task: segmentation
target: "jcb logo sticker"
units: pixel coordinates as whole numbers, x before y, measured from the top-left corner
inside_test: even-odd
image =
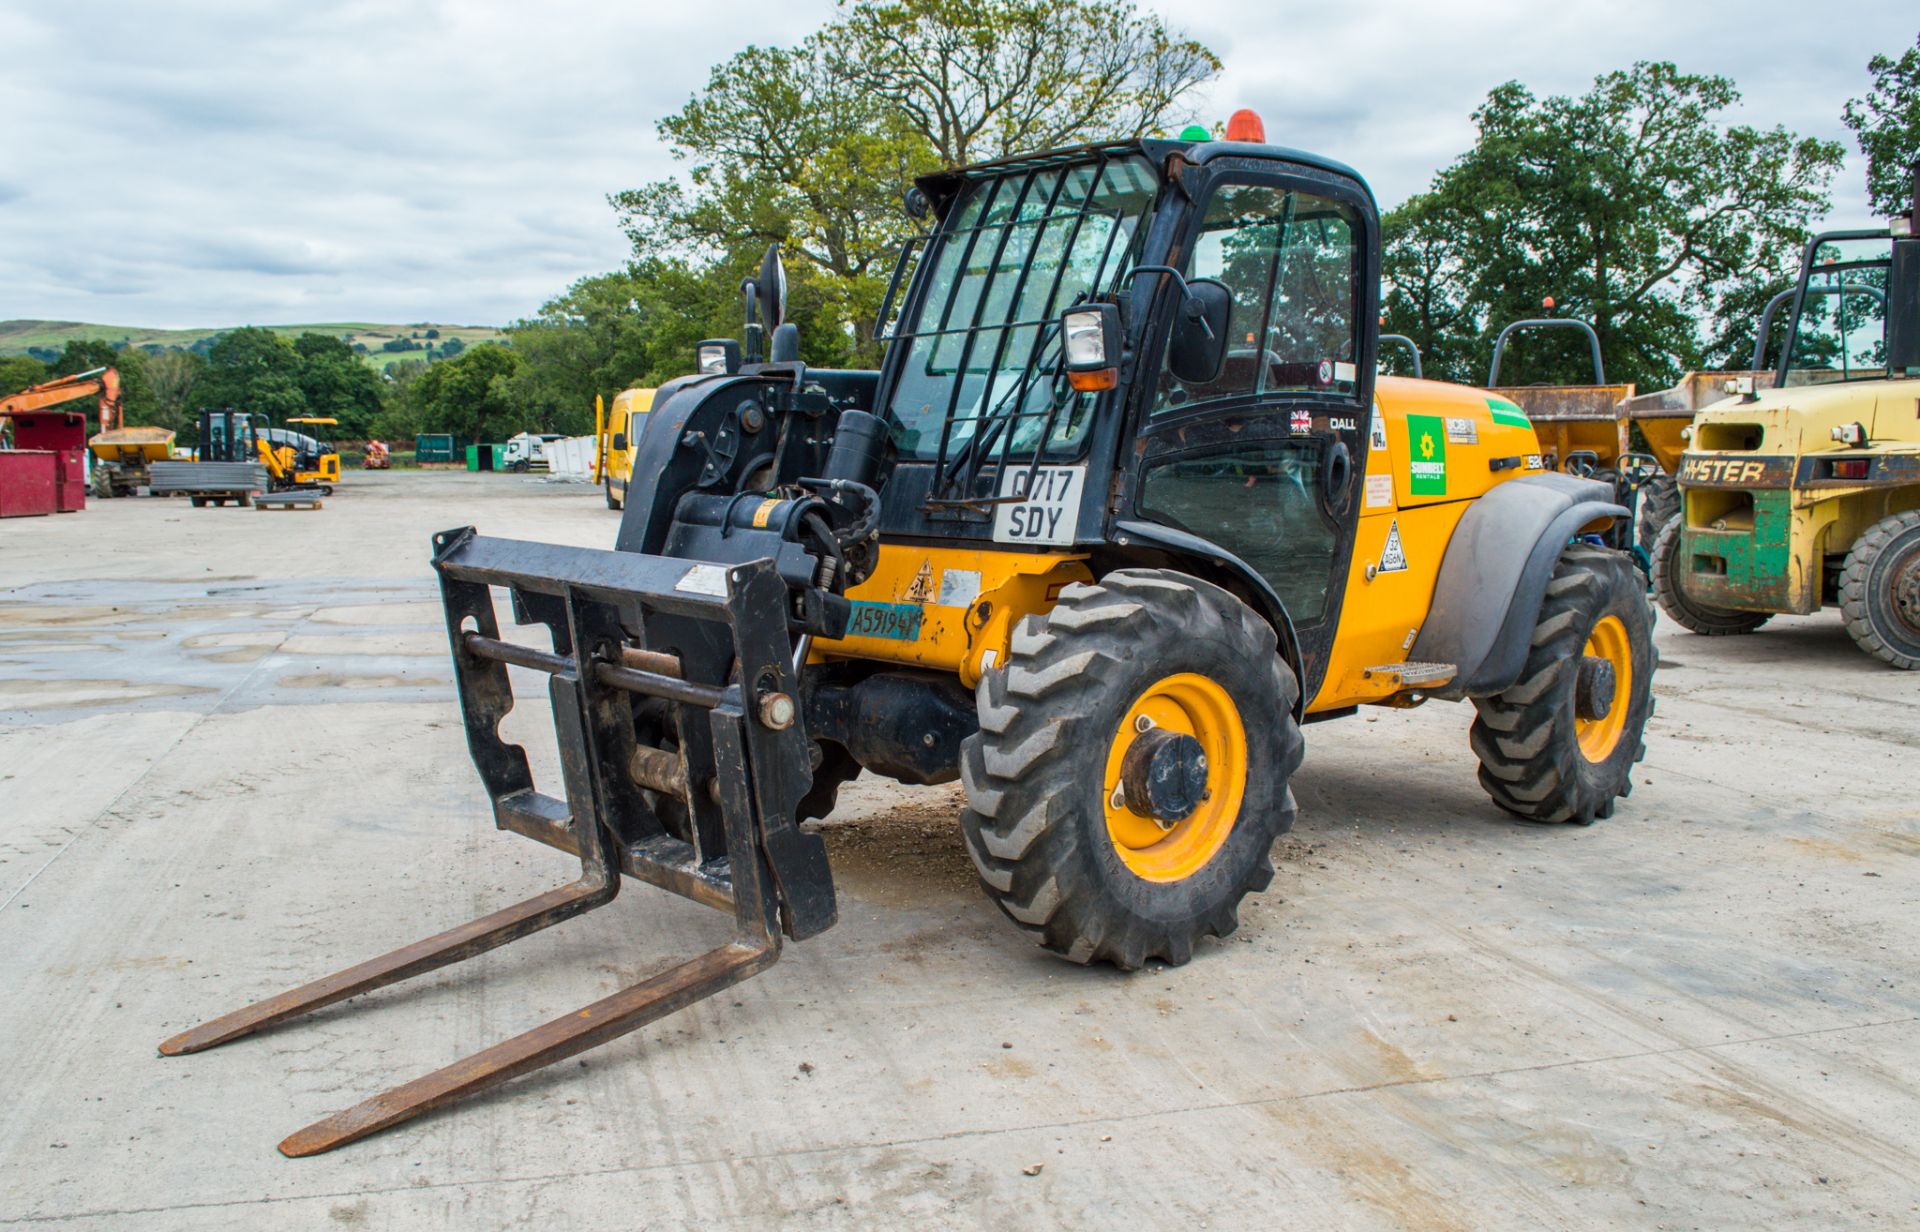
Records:
[[[1789,477],[1792,460],[1783,458],[1751,458],[1685,455],[1678,478],[1684,483],[1705,486],[1732,487],[1773,486],[1783,485]]]

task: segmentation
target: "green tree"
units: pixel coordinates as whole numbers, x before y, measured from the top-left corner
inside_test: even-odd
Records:
[[[335,418],[340,422],[333,434],[343,440],[367,437],[382,407],[380,378],[356,358],[349,344],[337,337],[306,331],[293,342],[298,361],[296,378],[309,415]]]
[[[203,356],[187,351],[172,349],[148,356],[145,363],[147,377],[155,398],[155,423],[183,433],[195,425],[198,407],[196,400],[200,381],[208,364]]]
[[[901,117],[949,166],[1095,139],[1154,134],[1189,114],[1180,110],[1193,88],[1217,76],[1222,64],[1214,53],[1126,0],[858,0],[823,36],[836,74]]]
[[[501,438],[523,430],[523,420],[508,390],[521,361],[512,349],[495,344],[484,344],[471,348],[456,360],[429,366],[407,387],[407,400],[417,418],[417,431],[454,433],[474,443]]]
[[[873,365],[879,354],[871,334],[899,246],[919,228],[902,207],[903,195],[917,176],[944,166],[1013,150],[1148,132],[1165,123],[1193,87],[1218,72],[1217,58],[1125,0],[865,0],[793,48],[749,47],[714,69],[704,90],[659,125],[662,136],[688,167],[685,181],[662,181],[611,196],[642,273],[691,263],[699,302],[732,299],[768,243],[779,243],[789,262],[791,317],[801,329],[804,355],[812,363]],[[710,332],[737,332],[739,311],[735,307]]]
[[[46,381],[49,375],[47,365],[40,360],[29,355],[0,357],[0,396],[6,396]]]
[[[1710,334],[1732,350],[1757,294],[1791,276],[1811,220],[1829,208],[1828,185],[1842,158],[1838,144],[1718,121],[1740,96],[1727,78],[1683,74],[1671,63],[1644,63],[1600,76],[1582,96],[1538,98],[1517,82],[1497,87],[1474,116],[1479,135],[1473,148],[1435,177],[1430,193],[1389,217],[1397,247],[1385,260],[1398,275],[1388,294],[1390,327],[1407,324],[1414,305],[1429,298],[1460,309],[1435,340],[1441,371],[1458,379],[1483,380],[1494,333],[1508,321],[1539,314],[1544,298],[1554,297],[1558,314],[1588,320],[1601,338],[1610,380],[1662,384],[1691,367],[1745,356],[1707,353],[1695,319],[1708,319]],[[1503,382],[1590,380],[1591,366],[1577,337],[1559,333],[1529,339],[1502,374]],[[1401,276],[1432,270],[1435,287]],[[1421,244],[1438,244],[1440,253],[1420,254]]]
[[[300,385],[301,358],[291,341],[269,329],[247,326],[224,332],[213,341],[207,352],[208,365],[197,392],[202,406],[264,413],[277,422],[307,413],[307,403]]]
[[[105,367],[114,367],[119,374],[123,405],[122,422],[129,426],[139,425],[174,426],[161,420],[155,396],[146,376],[145,356],[137,350],[117,348],[114,344],[98,340],[80,341],[68,341],[60,355],[50,366],[50,376],[66,376]]]
[[[1910,168],[1920,160],[1920,36],[1913,47],[1896,59],[1880,53],[1871,58],[1867,67],[1874,84],[1863,99],[1850,99],[1844,107],[1843,122],[1852,130],[1867,161],[1867,183],[1873,211],[1884,216],[1896,215],[1910,208],[1912,187]]]

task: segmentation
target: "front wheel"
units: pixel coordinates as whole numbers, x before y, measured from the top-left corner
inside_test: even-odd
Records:
[[[1170,571],[1131,569],[1111,573],[1097,585],[1069,585],[1051,612],[1022,621],[1012,640],[1008,664],[986,672],[978,689],[980,731],[963,744],[961,775],[967,798],[962,830],[984,889],[1005,914],[1044,947],[1075,962],[1106,961],[1127,970],[1156,958],[1175,965],[1188,961],[1196,938],[1233,932],[1241,899],[1271,883],[1270,845],[1294,820],[1288,781],[1302,759],[1303,741],[1293,710],[1298,694],[1295,676],[1279,656],[1272,626],[1231,594],[1196,578]]]
[[[1479,779],[1497,805],[1527,820],[1587,824],[1613,814],[1615,799],[1631,794],[1631,767],[1645,755],[1643,728],[1653,709],[1651,683],[1657,660],[1651,637],[1651,616],[1635,570],[1624,553],[1575,543],[1564,550],[1546,589],[1525,663],[1515,683],[1496,696],[1474,699],[1478,716],[1471,730],[1471,744],[1481,763]]]
[[[1838,586],[1839,603],[1850,636],[1863,651],[1895,667],[1907,670],[1920,669],[1920,510],[1910,510],[1880,520],[1857,539],[1847,555]]]

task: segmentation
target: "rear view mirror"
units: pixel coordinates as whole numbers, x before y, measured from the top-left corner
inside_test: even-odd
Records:
[[[1210,279],[1196,279],[1185,284],[1187,293],[1178,311],[1168,346],[1168,370],[1177,380],[1190,385],[1211,383],[1219,379],[1226,359],[1232,301],[1231,291],[1223,283]]]

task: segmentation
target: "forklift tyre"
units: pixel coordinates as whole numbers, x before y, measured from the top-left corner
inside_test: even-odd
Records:
[[[1497,805],[1529,821],[1588,823],[1613,815],[1615,799],[1631,794],[1633,765],[1645,756],[1643,728],[1654,709],[1650,683],[1658,660],[1652,642],[1652,618],[1636,571],[1625,553],[1578,543],[1564,549],[1546,590],[1523,669],[1515,683],[1499,694],[1473,699],[1478,713],[1469,738],[1480,763],[1479,779]]]
[[[1659,535],[1666,525],[1682,511],[1682,498],[1675,481],[1671,476],[1662,474],[1649,479],[1641,488],[1638,512],[1635,522],[1635,537],[1638,545],[1652,559]]]
[[[1132,970],[1155,958],[1176,966],[1189,960],[1196,937],[1233,933],[1240,900],[1272,882],[1271,843],[1292,826],[1296,808],[1288,784],[1304,753],[1294,709],[1299,689],[1268,622],[1231,594],[1199,579],[1167,570],[1129,569],[1108,574],[1098,585],[1068,585],[1048,615],[1028,617],[1014,632],[1008,664],[986,671],[977,690],[980,730],[962,745],[963,833],[984,889],[1005,914],[1046,949],[1077,963],[1104,961]]]
[[[1719,608],[1699,603],[1685,595],[1681,587],[1678,559],[1682,546],[1682,519],[1675,515],[1659,532],[1652,555],[1652,578],[1654,595],[1662,611],[1678,624],[1694,633],[1710,636],[1750,634],[1765,624],[1770,617],[1769,613]]]
[[[1863,651],[1894,667],[1909,670],[1920,669],[1920,510],[1908,510],[1888,517],[1873,525],[1855,541],[1845,560],[1838,587],[1839,602],[1849,635]]]

